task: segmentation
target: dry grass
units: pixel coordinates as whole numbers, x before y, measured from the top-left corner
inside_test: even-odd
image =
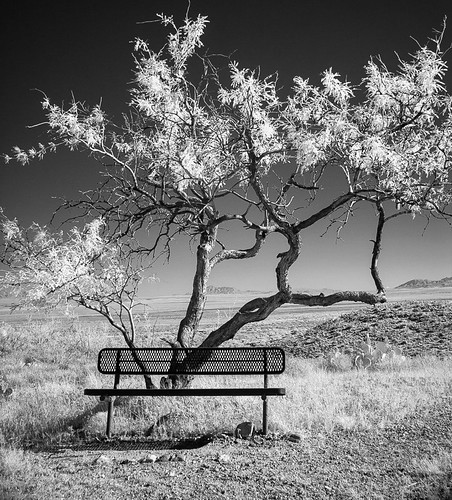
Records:
[[[450,394],[452,358],[441,359],[421,358],[406,361],[403,365],[387,366],[380,370],[353,370],[338,373],[324,370],[318,361],[289,358],[286,373],[270,379],[272,386],[286,387],[287,397],[272,397],[269,402],[270,416],[270,430],[282,433],[294,432],[302,434],[306,431],[333,432],[337,427],[349,430],[382,428],[400,421],[407,415],[427,411],[430,406]],[[116,411],[115,433],[126,435],[131,432],[144,434],[152,423],[156,422],[161,415],[171,416],[161,430],[161,437],[187,437],[202,434],[231,432],[238,422],[250,420],[256,423],[259,428],[262,424],[262,407],[260,399],[251,397],[223,398],[165,398],[128,398]],[[194,383],[194,387],[238,387],[262,385],[262,377],[197,377]],[[91,427],[101,434],[105,433],[105,415],[94,417],[98,425]],[[140,385],[140,379],[128,382],[129,387]],[[101,387],[101,379],[97,378],[94,384]]]
[[[102,324],[93,322],[87,325],[75,322],[69,325],[54,320],[47,323],[29,324],[9,329],[10,344],[6,343],[2,358],[3,363],[0,372],[0,385],[13,388],[13,396],[1,400],[0,429],[0,441],[18,447],[38,442],[64,440],[83,430],[88,434],[103,432],[103,426],[99,425],[105,415],[94,415],[91,420],[86,420],[86,429],[75,429],[69,425],[95,405],[95,401],[82,395],[84,387],[111,386],[112,378],[99,375],[95,366],[97,352],[100,347],[113,343],[111,334]],[[450,395],[452,358],[437,359],[432,357],[409,358],[401,364],[387,364],[376,370],[349,370],[338,372],[325,370],[319,361],[289,357],[286,373],[271,380],[273,385],[287,388],[286,398],[270,398],[271,424],[276,431],[301,433],[305,430],[317,429],[331,431],[337,427],[349,429],[383,428]],[[170,434],[184,436],[196,434],[231,431],[235,423],[244,420],[252,420],[261,425],[261,403],[259,398],[242,397],[235,398],[152,398],[127,399],[116,411],[115,429],[117,433],[144,432],[162,415],[172,414]],[[193,384],[201,387],[262,385],[262,378],[216,377],[198,377]],[[139,377],[125,379],[125,384],[139,386],[143,383]]]
[[[283,404],[277,408],[280,413],[278,420],[291,429],[299,430],[317,428],[330,431],[337,427],[348,429],[362,429],[383,428],[401,420],[408,414],[420,411],[449,394],[451,378],[452,359],[436,360],[423,358],[414,360],[409,360],[401,366],[388,366],[380,370],[367,371],[363,370],[352,370],[345,372],[329,372],[319,367],[317,363],[295,360],[290,370],[291,377],[287,382],[288,396]],[[289,420],[288,415],[293,415]]]
[[[24,450],[27,446],[38,443],[63,443],[82,438],[91,438],[104,433],[106,416],[104,411],[89,413],[98,402],[82,394],[85,387],[112,386],[112,378],[99,376],[95,365],[98,349],[108,345],[121,345],[121,340],[101,323],[58,320],[3,325],[2,334],[0,385],[14,389],[12,396],[0,399],[0,478],[7,487],[19,478],[27,483],[26,477],[39,474],[39,467]],[[338,372],[326,370],[318,360],[307,360],[289,356],[285,374],[270,379],[270,385],[287,388],[287,397],[270,397],[270,429],[278,433],[296,433],[303,437],[315,432],[327,434],[343,429],[353,432],[383,429],[403,420],[407,416],[416,414],[420,419],[432,407],[451,397],[452,377],[452,357],[425,357],[408,358],[402,364],[387,364],[373,371],[349,370]],[[168,415],[165,425],[159,429],[159,437],[183,437],[232,431],[238,423],[248,419],[261,426],[262,408],[260,398],[241,397],[237,398],[151,398],[129,398],[116,408],[114,432],[120,435],[144,434],[161,415]],[[415,461],[412,465],[422,475],[443,475],[452,468],[452,454],[442,451],[437,456]],[[262,378],[214,377],[199,377],[194,384],[201,386],[229,385],[233,386],[260,385]],[[139,379],[127,380],[128,384],[142,384]],[[143,331],[150,326],[142,324]]]

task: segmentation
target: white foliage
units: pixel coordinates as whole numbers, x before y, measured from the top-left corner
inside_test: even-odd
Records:
[[[93,220],[82,229],[74,227],[66,237],[62,233],[52,234],[47,229],[34,224],[28,233],[18,228],[17,222],[4,219],[1,229],[5,243],[5,252],[10,254],[10,270],[4,273],[0,280],[0,286],[7,294],[20,298],[22,307],[47,306],[52,307],[71,299],[79,303],[90,301],[99,304],[106,304],[119,301],[121,295],[130,286],[134,286],[141,280],[130,268],[126,268],[117,244],[109,244],[101,234],[103,225],[102,219]]]
[[[340,106],[345,106],[353,95],[353,91],[350,86],[349,82],[341,82],[339,79],[339,74],[333,72],[331,68],[323,73],[322,79],[322,83],[324,87],[326,95],[331,96]]]
[[[135,39],[136,62],[134,86],[131,91],[131,117],[126,117],[123,128],[113,128],[98,105],[90,109],[75,101],[66,109],[53,103],[45,96],[42,104],[53,141],[27,150],[17,147],[4,160],[25,164],[62,145],[72,149],[81,148],[122,170],[125,182],[153,198],[153,190],[164,185],[165,195],[174,196],[174,202],[186,203],[193,192],[214,196],[217,191],[232,185],[243,191],[250,189],[251,181],[257,174],[261,181],[273,168],[278,174],[295,159],[299,175],[318,172],[327,164],[339,167],[345,174],[350,191],[367,193],[368,198],[384,192],[387,199],[405,203],[413,212],[449,203],[451,199],[450,178],[450,158],[452,150],[451,99],[445,88],[444,77],[447,67],[438,41],[434,50],[421,46],[408,61],[399,60],[399,69],[392,73],[380,60],[370,60],[365,68],[366,76],[360,87],[364,94],[362,102],[354,103],[354,87],[331,68],[323,72],[320,86],[311,85],[307,79],[296,76],[290,95],[282,100],[279,95],[276,76],[262,78],[258,72],[243,68],[236,62],[229,64],[229,80],[225,81],[206,63],[206,80],[197,86],[188,70],[191,60],[199,61],[207,19],[201,16],[196,19],[185,19],[179,28],[170,17],[160,15],[160,20],[170,30],[165,47],[156,53],[144,40]]]

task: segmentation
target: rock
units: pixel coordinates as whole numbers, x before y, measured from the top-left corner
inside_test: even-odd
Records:
[[[113,460],[113,459],[105,455],[100,455],[91,463],[96,464],[108,464],[112,462]]]
[[[251,438],[254,434],[255,428],[254,424],[251,422],[243,422],[236,427],[235,432],[234,434],[236,438],[247,439]]]
[[[24,358],[24,366],[29,366],[35,363],[36,361],[36,359],[35,358],[31,356],[28,356]]]
[[[6,388],[4,391],[1,385],[0,387],[0,397],[5,398],[5,399],[11,396],[13,392],[14,391],[10,388]]]
[[[253,439],[250,443],[250,446],[255,446],[262,445],[264,442],[264,437],[255,435],[254,434]]]
[[[171,455],[167,454],[164,454],[157,458],[157,461],[160,462],[167,462],[171,461]]]
[[[142,463],[154,463],[156,462],[158,457],[156,455],[152,454],[150,455],[148,455],[140,460],[139,462]]]
[[[293,433],[287,436],[287,439],[292,442],[296,442],[297,443],[301,441],[301,436],[297,434]]]

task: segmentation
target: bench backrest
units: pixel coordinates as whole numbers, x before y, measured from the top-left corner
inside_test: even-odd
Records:
[[[227,347],[225,348],[195,348],[183,349],[161,348],[107,348],[100,350],[98,358],[98,370],[104,374],[147,374],[151,375],[164,374],[174,375],[178,374],[205,375],[232,374],[279,374],[285,371],[285,354],[282,349],[273,347]]]

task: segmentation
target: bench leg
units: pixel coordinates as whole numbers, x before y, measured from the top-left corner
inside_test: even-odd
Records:
[[[267,417],[268,413],[267,404],[267,398],[266,396],[262,396],[263,404],[263,434],[266,435],[268,431],[268,421]]]
[[[112,420],[113,408],[114,397],[109,397],[108,406],[107,417],[107,421],[106,434],[107,438],[110,438],[111,434],[111,424]]]

